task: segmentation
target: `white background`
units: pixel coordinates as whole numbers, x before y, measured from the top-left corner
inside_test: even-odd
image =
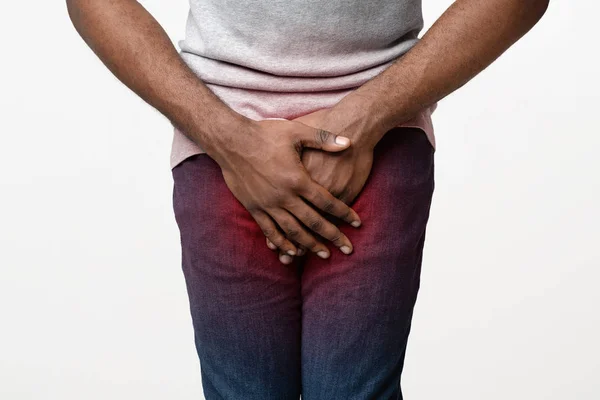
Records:
[[[116,80],[84,44],[69,21],[64,2],[57,1],[3,2],[0,29],[0,129],[0,398],[8,400],[37,399],[201,399],[201,382],[180,262],[179,235],[171,209],[172,179],[168,165],[172,131],[170,123]],[[555,0],[540,23],[491,67],[441,103],[434,115],[438,148],[436,155],[436,188],[426,244],[422,280],[403,378],[406,399],[515,400],[600,399],[600,251],[600,171],[598,2]],[[186,1],[144,1],[175,41],[182,38],[187,8]],[[427,27],[451,2],[447,0],[423,0]]]

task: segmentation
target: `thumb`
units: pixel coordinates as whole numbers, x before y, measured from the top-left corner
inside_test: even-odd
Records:
[[[338,152],[344,150],[350,146],[351,142],[349,138],[339,135],[323,129],[310,127],[311,126],[305,126],[306,127],[300,131],[299,140],[302,146],[303,147],[308,147],[331,152]]]

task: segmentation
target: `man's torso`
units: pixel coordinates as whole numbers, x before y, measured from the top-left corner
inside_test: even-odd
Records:
[[[182,58],[201,80],[226,104],[237,112],[251,119],[280,118],[291,119],[320,109],[332,107],[349,93],[382,72],[417,43],[423,24],[420,0],[190,0],[190,10],[187,21],[185,39],[179,42]],[[175,166],[189,156],[204,151],[175,128],[170,167]],[[423,128],[434,145],[429,110],[408,125]]]

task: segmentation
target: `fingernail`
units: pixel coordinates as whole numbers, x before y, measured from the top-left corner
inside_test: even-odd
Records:
[[[344,146],[348,145],[350,142],[351,141],[347,138],[339,135],[335,138],[335,142],[337,145]]]
[[[280,256],[280,261],[284,264],[289,264],[292,260],[292,259],[289,255],[285,255],[285,254]]]
[[[357,228],[360,227],[361,223],[360,221],[355,221],[351,222],[351,224],[352,226]]]
[[[305,250],[303,249],[298,249],[298,251],[297,255],[300,256],[304,255],[305,254]]]
[[[340,247],[340,250],[345,254],[350,254],[351,252],[351,248],[348,246],[344,246]]]
[[[287,253],[288,254],[291,256],[297,255],[295,254],[297,253],[293,250],[288,250]]]
[[[318,252],[317,253],[317,254],[320,258],[325,259],[327,259],[329,257],[329,253],[325,251],[320,251]]]
[[[267,245],[271,250],[275,250],[277,248],[272,242],[268,241],[267,240]]]

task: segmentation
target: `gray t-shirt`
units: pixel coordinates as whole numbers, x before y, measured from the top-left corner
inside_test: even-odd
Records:
[[[384,70],[414,45],[423,26],[420,0],[190,0],[185,39],[179,42],[181,57],[205,84],[225,103],[240,114],[255,120],[270,118],[292,119],[319,109],[332,107],[346,95]],[[175,128],[171,157],[171,168],[191,155],[204,151]],[[429,110],[424,110],[413,125],[424,128],[433,145]]]

